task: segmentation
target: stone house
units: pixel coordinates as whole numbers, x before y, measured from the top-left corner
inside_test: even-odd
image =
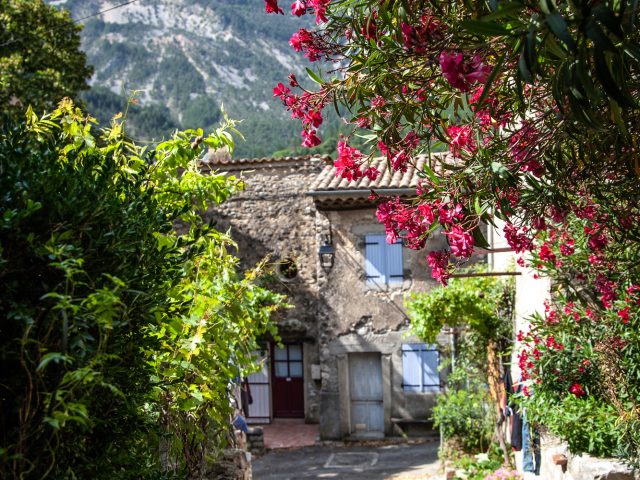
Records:
[[[249,408],[249,422],[266,423],[280,417],[303,417],[308,423],[320,423],[321,439],[376,438],[402,433],[400,429],[425,423],[443,382],[437,367],[440,360],[439,347],[426,345],[408,334],[408,318],[403,307],[404,296],[409,292],[423,291],[435,287],[423,253],[411,250],[399,244],[386,244],[383,226],[375,218],[375,201],[369,198],[372,189],[380,196],[413,196],[419,180],[414,167],[404,172],[386,173],[373,182],[366,179],[350,183],[335,176],[331,162],[324,158],[307,156],[295,158],[227,159],[214,158],[204,168],[243,178],[246,190],[209,214],[221,230],[229,230],[238,247],[242,265],[249,268],[270,254],[274,273],[268,287],[286,294],[293,308],[282,311],[277,319],[281,345],[265,339],[263,370],[249,378],[254,401]],[[322,246],[334,252],[332,265],[322,265],[318,253]],[[444,248],[439,235],[427,248]]]

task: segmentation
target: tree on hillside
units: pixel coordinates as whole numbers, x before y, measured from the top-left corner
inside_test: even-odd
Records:
[[[0,112],[14,116],[23,114],[27,106],[31,105],[36,111],[51,110],[64,97],[76,98],[80,91],[88,89],[88,82],[93,72],[93,68],[86,65],[86,56],[80,49],[80,33],[82,27],[74,23],[68,11],[56,9],[40,0],[0,0]]]

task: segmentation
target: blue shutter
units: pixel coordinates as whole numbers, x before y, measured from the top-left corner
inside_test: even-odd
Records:
[[[401,240],[393,244],[385,244],[386,250],[386,263],[388,275],[387,283],[401,283],[403,280],[403,269],[402,246]]]
[[[410,392],[422,392],[422,376],[421,353],[421,344],[402,344],[402,362],[403,390]]]
[[[423,392],[436,392],[440,390],[440,378],[438,370],[439,352],[436,350],[424,350],[420,353],[422,354]],[[427,348],[435,348],[435,346],[431,346]]]
[[[384,247],[385,235],[367,235],[365,238],[365,267],[368,285],[384,285],[386,282],[386,267]]]

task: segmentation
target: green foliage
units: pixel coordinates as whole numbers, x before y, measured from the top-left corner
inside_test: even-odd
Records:
[[[440,428],[445,440],[455,439],[462,449],[466,452],[472,452],[483,451],[489,444],[494,427],[488,391],[481,388],[452,390],[438,397],[437,403],[433,409],[432,416],[435,426]]]
[[[98,86],[84,93],[82,97],[88,111],[97,112],[96,118],[100,124],[108,124],[116,114],[127,111],[127,132],[146,140],[159,140],[170,136],[178,127],[178,122],[173,118],[170,110],[165,106],[158,104],[141,105],[131,103],[127,105],[128,99],[111,91],[106,88]],[[200,118],[193,117],[190,121],[195,122]],[[204,125],[204,123],[193,123],[193,125]]]
[[[414,333],[428,343],[433,343],[444,326],[456,327],[465,325],[486,339],[485,344],[489,339],[498,340],[510,340],[512,328],[510,318],[505,321],[502,311],[505,307],[505,303],[511,303],[512,291],[513,287],[491,276],[466,277],[452,279],[447,287],[439,287],[426,292],[411,293],[406,303],[407,310],[412,322],[412,329]],[[482,268],[477,268],[469,272],[483,272]]]
[[[0,303],[1,330],[0,341],[0,397],[2,401],[0,444],[0,477],[5,478],[157,478],[198,475],[223,444],[231,413],[227,388],[233,378],[251,368],[257,336],[273,330],[268,317],[282,298],[256,286],[256,271],[238,277],[230,239],[203,220],[204,210],[230,196],[243,185],[232,177],[200,174],[198,163],[208,148],[233,148],[231,121],[206,136],[200,129],[181,132],[152,148],[140,148],[126,139],[121,122],[95,136],[93,122],[66,100],[52,113],[39,118],[29,109],[27,124],[6,123],[0,132],[0,281],[4,288]]]
[[[458,472],[454,478],[456,480],[518,480],[520,477],[510,477],[506,475],[497,477],[491,477],[491,475],[502,467],[503,455],[499,446],[495,444],[491,444],[487,452],[478,454],[472,456],[468,455],[463,455],[459,458],[455,459],[454,464]]]
[[[547,275],[553,280],[551,294],[544,313],[530,318],[531,328],[517,335],[523,344],[518,356],[520,368],[531,396],[524,400],[533,421],[541,423],[568,442],[573,452],[583,452],[599,455],[620,457],[640,468],[640,438],[637,432],[640,397],[640,337],[638,333],[640,318],[638,295],[640,280],[637,266],[638,252],[637,240],[626,237],[634,231],[620,233],[608,213],[603,215],[601,205],[596,205],[591,216],[584,216],[579,207],[567,214],[561,227],[549,227],[537,236],[544,248],[532,255],[531,262],[540,275]],[[594,236],[593,225],[599,225],[598,236]]]
[[[50,109],[64,97],[75,98],[80,91],[89,88],[87,83],[94,70],[86,65],[86,56],[80,49],[80,33],[83,27],[74,24],[68,12],[63,12],[45,4],[42,0],[0,0],[0,82],[0,113],[22,118],[26,107],[30,105],[37,110]]]
[[[617,417],[615,410],[612,405],[600,401],[593,397],[578,398],[574,394],[560,399],[556,396],[543,391],[537,392],[527,400],[526,405],[528,417],[535,419],[535,422],[543,425],[551,432],[568,442],[570,450],[575,453],[587,452],[596,456],[611,457],[617,453],[625,440],[616,423]]]

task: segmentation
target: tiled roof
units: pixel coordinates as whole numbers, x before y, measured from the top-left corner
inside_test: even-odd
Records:
[[[314,160],[326,163],[331,163],[331,157],[324,155],[309,155],[299,156],[248,158],[231,158],[227,152],[216,152],[207,156],[202,163],[203,167],[211,169],[234,170],[248,168],[293,164],[297,164]]]
[[[340,177],[336,177],[333,165],[326,165],[313,183],[309,192],[310,195],[340,195],[381,190],[415,190],[419,183],[420,178],[418,174],[426,164],[430,164],[432,169],[437,160],[454,161],[448,153],[433,153],[430,162],[427,155],[420,155],[414,158],[413,165],[408,166],[406,172],[394,171],[388,168],[386,159],[382,157],[374,158],[369,165],[377,168],[381,173],[376,180],[372,181],[366,177],[352,182]]]

